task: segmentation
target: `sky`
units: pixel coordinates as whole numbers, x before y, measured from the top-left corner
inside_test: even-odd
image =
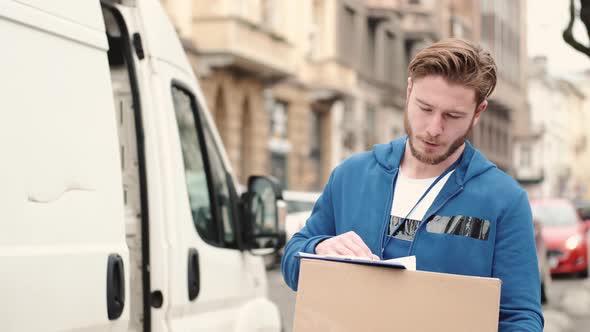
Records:
[[[561,35],[563,31],[569,22],[569,0],[527,0],[528,11],[527,15],[528,49],[529,57],[540,55],[547,55],[549,71],[554,74],[561,75],[582,71],[590,68],[590,58],[572,48],[564,42]],[[574,34],[577,40],[583,44],[589,45],[588,38],[582,23],[577,19],[574,28]],[[574,0],[577,4],[579,0]]]

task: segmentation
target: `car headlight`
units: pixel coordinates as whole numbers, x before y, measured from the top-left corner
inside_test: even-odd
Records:
[[[566,240],[565,245],[567,249],[572,250],[576,248],[581,244],[583,239],[582,237],[583,236],[579,234],[570,237]]]

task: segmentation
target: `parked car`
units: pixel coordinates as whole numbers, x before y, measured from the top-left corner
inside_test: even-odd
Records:
[[[296,233],[304,227],[307,220],[310,216],[315,203],[321,194],[318,192],[308,192],[284,191],[283,197],[287,205],[287,215],[285,225],[285,231],[287,239],[288,240]]]
[[[588,230],[590,226],[590,223],[583,221],[578,214],[574,205],[569,200],[558,198],[550,198],[548,199],[537,199],[531,201],[534,218],[540,222],[543,226],[543,237],[547,250],[547,260],[552,274],[576,274],[587,278],[590,267],[588,263],[590,245],[589,244]]]
[[[262,176],[251,177],[243,193],[237,189],[237,182],[199,84],[173,25],[158,0],[125,1],[93,0],[63,1],[11,0],[0,2],[0,40],[11,47],[3,47],[1,65],[0,132],[9,149],[2,148],[4,163],[0,191],[2,199],[0,274],[0,331],[108,331],[115,332],[136,331],[282,331],[279,307],[268,298],[267,279],[261,255],[274,253],[280,245],[281,190],[277,182]]]
[[[577,210],[578,214],[582,220],[587,224],[590,220],[590,201],[583,199],[576,199],[572,201],[574,205]]]
[[[285,243],[304,226],[307,220],[310,216],[315,202],[319,197],[321,193],[315,192],[283,191],[283,200],[278,204],[286,204],[286,212],[287,214],[283,224],[279,225],[281,232],[285,237]],[[284,248],[280,248],[275,255],[268,255],[264,257],[266,269],[273,269],[279,265]]]
[[[544,241],[543,236],[543,225],[536,219],[534,219],[534,223],[535,241],[538,260],[539,268],[541,279],[541,302],[545,303],[549,302],[549,290],[551,286],[552,278],[549,265],[547,259],[547,248]]]

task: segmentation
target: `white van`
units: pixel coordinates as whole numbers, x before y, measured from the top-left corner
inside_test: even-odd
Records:
[[[0,0],[0,100],[2,155],[0,186],[0,331],[36,332],[46,331],[281,331],[280,317],[277,306],[268,300],[265,270],[260,255],[274,253],[284,240],[278,229],[281,193],[275,181],[264,177],[251,177],[246,194],[239,195],[227,158],[197,82],[172,25],[157,0],[120,1],[76,0]]]

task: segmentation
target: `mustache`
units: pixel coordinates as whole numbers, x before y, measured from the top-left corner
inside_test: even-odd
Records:
[[[416,135],[416,138],[427,142],[431,144],[440,145],[445,142],[442,141],[438,138],[425,134],[427,135]]]

